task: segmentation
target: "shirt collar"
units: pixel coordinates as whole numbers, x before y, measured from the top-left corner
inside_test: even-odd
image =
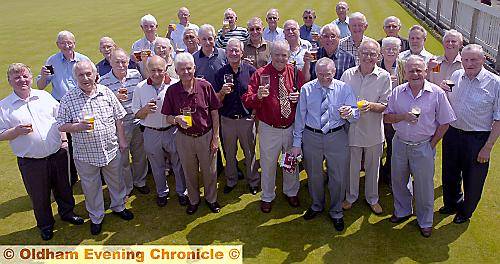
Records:
[[[199,52],[199,56],[200,58],[207,57],[203,52],[204,51],[200,48]],[[217,57],[218,55],[218,48],[214,47],[214,52],[213,50],[212,56],[213,56]]]
[[[68,60],[65,58],[63,53],[61,52],[59,52],[60,56],[60,59],[62,62],[69,61],[71,62],[76,61],[76,62],[80,60],[77,57],[77,53],[76,51],[72,51],[74,52],[74,56],[73,60]]]
[[[25,102],[29,101],[28,102],[39,98],[37,94],[36,96],[34,93],[34,89],[30,88],[30,93],[27,99],[26,100],[21,98],[14,92],[11,93],[9,97],[10,99],[11,104],[13,104],[19,101]]]
[[[382,73],[382,69],[376,65],[375,66],[372,72],[367,75],[376,75],[377,77]],[[358,74],[362,74],[360,70],[360,66],[358,65],[359,66],[355,66],[355,72],[360,73]]]
[[[78,89],[78,95],[85,97],[93,98],[98,96],[103,95],[103,87],[105,87],[99,84],[96,84],[96,91],[93,95],[89,96],[87,96],[82,89],[78,86],[74,89]]]

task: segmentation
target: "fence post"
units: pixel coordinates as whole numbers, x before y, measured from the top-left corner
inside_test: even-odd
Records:
[[[440,27],[440,23],[441,9],[442,0],[438,0],[437,4],[436,17],[436,24],[438,28]]]
[[[450,28],[453,29],[455,28],[457,14],[458,6],[458,2],[457,0],[453,0],[452,10],[451,19],[451,24]]]
[[[469,41],[471,43],[475,43],[477,31],[477,26],[478,22],[479,10],[475,8],[473,13],[471,27]]]
[[[500,41],[497,48],[497,52],[496,59],[495,68],[497,72],[500,72]]]

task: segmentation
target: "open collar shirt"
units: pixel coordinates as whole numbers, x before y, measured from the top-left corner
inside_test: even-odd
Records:
[[[269,27],[266,27],[263,31],[263,39],[269,43],[271,43],[278,40],[285,40],[284,33],[283,29],[278,27],[273,31],[271,31]]]

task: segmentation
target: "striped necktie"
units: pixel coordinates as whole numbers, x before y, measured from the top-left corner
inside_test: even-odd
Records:
[[[329,113],[328,109],[329,107],[329,103],[327,91],[325,88],[320,88],[322,89],[322,93],[321,112],[321,116],[320,120],[321,124],[321,129],[324,134],[329,130]]]
[[[291,113],[291,108],[290,103],[288,99],[288,92],[286,89],[284,82],[284,76],[281,74],[278,75],[279,79],[279,99],[281,111],[281,115],[285,118],[289,117]]]

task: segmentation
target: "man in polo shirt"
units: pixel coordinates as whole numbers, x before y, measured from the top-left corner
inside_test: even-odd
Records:
[[[116,49],[117,46],[113,39],[109,37],[103,37],[100,39],[99,46],[99,50],[101,54],[102,54],[104,58],[98,63],[96,65],[98,72],[99,76],[102,76],[110,72],[112,68],[110,62],[110,58],[112,51]],[[134,61],[130,60],[129,61],[128,69],[137,69],[137,65]]]
[[[384,122],[393,124],[396,133],[393,139],[391,170],[392,189],[394,197],[394,212],[390,219],[391,223],[402,223],[412,216],[413,212],[412,199],[415,194],[417,222],[422,236],[427,237],[431,236],[433,221],[434,193],[434,175],[436,146],[443,136],[448,128],[450,123],[456,120],[453,110],[450,105],[444,91],[437,86],[425,80],[426,74],[426,63],[420,56],[414,55],[409,57],[405,65],[405,71],[408,82],[394,88],[389,98],[387,107],[384,113]],[[415,188],[408,188],[410,173],[413,177]]]
[[[292,126],[294,121],[296,104],[298,100],[299,90],[303,83],[303,77],[299,70],[298,75],[294,77],[294,67],[288,63],[290,52],[290,47],[286,41],[275,41],[272,46],[271,53],[272,63],[258,69],[252,76],[247,91],[242,98],[245,107],[255,109],[259,124],[258,130],[260,147],[260,164],[262,169],[261,182],[262,193],[261,198],[261,211],[268,214],[272,208],[271,202],[275,199],[276,164],[281,152],[289,152],[292,144]],[[283,170],[283,191],[291,207],[296,207],[300,206],[299,200],[297,195],[300,186],[298,175],[298,168],[292,173]],[[269,78],[269,84],[263,84],[261,79],[264,74]]]
[[[272,9],[268,10],[266,14],[266,21],[268,25],[269,26],[265,28],[263,32],[263,37],[266,42],[271,43],[277,40],[283,40],[284,36],[283,29],[278,27],[279,17],[279,13],[278,9],[272,8]]]
[[[91,220],[90,230],[92,235],[97,235],[101,232],[102,224],[105,214],[103,194],[101,179],[101,172],[104,177],[110,195],[111,201],[109,208],[117,215],[124,220],[133,220],[133,214],[125,206],[126,189],[123,180],[119,177],[120,165],[120,152],[127,148],[124,130],[121,120],[127,113],[111,90],[104,86],[96,83],[97,70],[91,61],[81,61],[76,63],[73,69],[73,74],[78,84],[77,88],[71,90],[62,98],[57,118],[57,124],[59,131],[73,134],[75,164],[77,168],[85,198],[85,204]]]
[[[317,51],[317,59],[325,57],[332,59],[335,63],[335,67],[336,69],[334,78],[339,80],[343,73],[348,69],[355,66],[355,60],[353,55],[344,50],[339,47],[340,32],[337,26],[333,24],[327,24],[322,27],[320,31],[321,32],[320,39],[321,48]],[[305,80],[311,80],[316,79],[315,64],[317,63],[312,61],[311,53],[306,52],[305,57],[304,76]]]
[[[149,193],[151,189],[146,185],[147,167],[147,159],[144,150],[144,143],[142,134],[140,130],[139,119],[135,118],[132,108],[132,98],[135,90],[138,83],[142,81],[142,75],[136,70],[132,69],[128,69],[128,57],[126,53],[123,49],[115,49],[111,55],[111,61],[112,71],[101,77],[98,83],[109,88],[116,96],[127,112],[126,116],[122,119],[127,147],[121,155],[121,161],[120,178],[124,179],[125,185],[127,189],[127,195],[130,195],[135,187],[140,193],[145,194]],[[131,154],[132,166],[130,163],[130,156]]]
[[[349,29],[350,18],[346,15],[349,11],[349,7],[347,3],[343,1],[337,3],[336,8],[336,13],[338,17],[338,18],[331,22],[334,24],[338,26],[340,30],[340,38],[344,38],[349,36],[350,34],[351,36],[350,27]]]
[[[455,71],[450,78],[456,85],[450,92],[449,87],[441,86],[446,89],[451,104],[457,116],[457,120],[451,124],[443,140],[442,178],[443,184],[443,197],[444,205],[438,212],[445,214],[456,214],[453,221],[458,224],[466,222],[471,218],[480,200],[487,175],[491,157],[491,152],[500,133],[500,78],[483,67],[485,60],[485,55],[482,47],[476,44],[470,44],[463,48],[461,55],[463,69]],[[463,193],[461,186],[463,180]]]
[[[330,58],[320,58],[315,66],[318,73],[318,78],[305,84],[302,88],[295,118],[292,154],[296,156],[303,152],[305,168],[308,175],[308,187],[312,200],[312,204],[303,216],[305,220],[311,220],[323,211],[325,207],[325,182],[323,171],[323,162],[326,158],[328,183],[328,188],[330,195],[330,206],[328,212],[336,230],[342,231],[344,227],[342,204],[345,182],[349,174],[349,154],[347,130],[344,125],[355,120],[359,117],[352,109],[356,104],[354,92],[349,85],[334,79],[335,71],[335,64]]]
[[[310,42],[306,40],[300,38],[299,25],[295,20],[287,20],[284,24],[284,30],[285,38],[288,43],[290,47],[290,51],[289,62],[293,64],[301,71],[304,66],[304,56],[307,51],[311,49],[312,46]]]
[[[398,58],[405,61],[412,55],[417,55],[421,57],[428,63],[430,59],[435,56],[429,52],[425,50],[425,43],[427,35],[427,31],[423,27],[419,25],[413,25],[409,30],[409,43],[410,49],[400,53]]]
[[[245,45],[244,49],[245,57],[245,61],[251,63],[255,68],[259,68],[266,65],[270,60],[270,44],[266,42],[263,38],[263,24],[262,20],[258,17],[253,17],[248,21],[247,26],[248,31],[250,36],[248,41]]]
[[[13,87],[13,92],[0,102],[0,141],[9,140],[13,152],[17,157],[18,164],[25,187],[32,203],[35,218],[43,240],[50,240],[53,236],[53,228],[55,221],[52,214],[50,191],[54,192],[54,197],[58,205],[58,212],[62,220],[79,226],[84,223],[83,219],[73,212],[75,203],[69,181],[67,155],[68,142],[65,134],[53,128],[56,122],[57,109],[59,104],[51,95],[44,91],[32,89],[32,74],[29,67],[21,63],[10,64],[7,73],[8,82]]]
[[[48,58],[45,64],[42,68],[40,74],[37,78],[37,85],[39,89],[45,89],[50,82],[52,85],[52,95],[58,102],[70,90],[77,86],[76,82],[72,74],[72,70],[75,63],[79,61],[86,60],[91,61],[88,57],[79,53],[74,50],[76,45],[75,37],[70,31],[62,31],[58,33],[56,44],[60,51]],[[78,179],[76,168],[74,163],[72,147],[73,149],[72,138],[68,134],[70,158],[70,168],[71,180],[72,186]],[[52,66],[53,71],[47,67],[48,66]]]
[[[231,8],[227,8],[224,13],[224,20],[227,21],[228,25],[223,25],[223,28],[220,29],[217,34],[216,45],[219,48],[225,48],[228,40],[233,37],[245,42],[247,41],[249,36],[248,32],[245,28],[237,26],[236,22],[238,18],[235,12]]]
[[[350,36],[341,39],[339,44],[340,48],[350,53],[354,56],[356,65],[359,65],[358,49],[362,41],[370,38],[364,35],[364,34],[368,26],[368,23],[365,15],[359,12],[354,12],[356,13],[351,14],[349,18],[349,27],[351,34]]]
[[[306,9],[303,13],[303,20],[304,24],[300,27],[299,32],[300,30],[300,38],[304,39],[312,43],[313,42],[318,42],[321,27],[315,24],[314,23],[314,22],[316,18],[315,10],[313,9]]]
[[[399,34],[401,27],[401,22],[399,18],[394,16],[389,16],[384,20],[383,29],[386,34],[386,37],[394,37],[400,39],[401,42],[400,47],[400,52],[405,51],[409,49],[409,43],[408,39],[402,38]],[[381,38],[378,42],[381,46],[382,44],[382,39]]]
[[[203,79],[207,80],[212,86],[215,84],[215,73],[226,64],[226,58],[224,49],[215,47],[215,31],[214,27],[208,24],[205,24],[200,27],[199,33],[198,31],[201,49],[193,54],[195,62],[196,68],[195,76],[199,77],[203,76]]]
[[[439,57],[430,59],[428,63],[428,80],[433,83],[440,86],[443,80],[449,80],[451,76],[455,71],[463,68],[460,54],[460,50],[463,46],[463,37],[461,33],[453,29],[445,32],[443,39],[444,55]]]
[[[257,169],[255,151],[255,122],[251,115],[252,109],[245,108],[241,100],[241,96],[246,93],[248,84],[255,69],[252,65],[246,63],[242,63],[243,49],[243,43],[239,40],[235,38],[231,38],[226,47],[227,64],[217,72],[216,77],[215,90],[219,99],[222,103],[222,107],[218,110],[221,115],[221,127],[224,152],[226,161],[225,174],[227,182],[224,188],[224,193],[230,193],[235,187],[238,180],[237,169],[238,161],[236,155],[239,141],[245,157],[246,173],[246,179],[249,186],[250,193],[254,195],[258,192],[259,176]],[[227,83],[225,79],[227,75],[232,76],[232,83]]]
[[[365,198],[372,211],[376,214],[382,214],[382,208],[379,204],[378,185],[380,162],[383,150],[384,137],[383,118],[382,112],[385,110],[388,97],[391,91],[391,81],[389,73],[376,65],[380,54],[380,45],[374,40],[368,39],[362,42],[358,50],[360,58],[360,64],[345,71],[340,80],[344,82],[352,87],[357,98],[357,102],[363,102],[357,105],[360,112],[360,116],[358,121],[349,127],[350,165],[350,175],[346,183],[346,199],[343,204],[343,209],[348,210],[359,197],[359,182],[362,156],[364,153],[365,183]]]
[[[195,78],[195,65],[193,56],[188,53],[179,53],[175,59],[175,67],[181,81],[170,86],[166,93],[161,113],[165,115],[169,123],[178,126],[178,132],[175,138],[175,144],[180,147],[177,149],[184,172],[190,203],[185,212],[191,215],[197,211],[200,201],[200,196],[198,180],[198,167],[201,171],[204,188],[205,202],[213,213],[217,213],[221,210],[217,198],[216,154],[219,143],[219,115],[218,110],[221,105],[210,83],[202,79]]]
[[[168,38],[172,41],[172,45],[176,53],[180,49],[188,49],[184,43],[183,39],[184,31],[187,29],[192,29],[198,32],[199,28],[196,24],[190,23],[190,11],[185,7],[180,7],[177,14],[179,21],[179,23],[173,25],[169,24],[168,30],[166,36]]]
[[[164,207],[167,203],[170,190],[168,185],[165,171],[167,167],[167,163],[171,164],[176,183],[175,190],[178,195],[180,205],[185,207],[188,203],[188,199],[186,195],[186,187],[184,175],[175,143],[174,139],[177,132],[177,128],[169,124],[159,108],[163,105],[165,94],[170,85],[178,81],[169,77],[165,70],[166,64],[165,60],[155,54],[148,60],[147,65],[150,72],[150,77],[138,84],[135,90],[132,102],[132,110],[135,114],[135,117],[140,119],[140,122],[144,129],[143,135],[144,139],[144,149],[150,162],[157,193],[157,206]]]

